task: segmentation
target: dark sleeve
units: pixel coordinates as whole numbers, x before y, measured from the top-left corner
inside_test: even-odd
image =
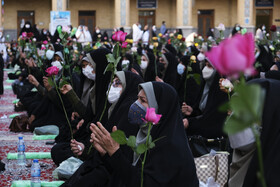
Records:
[[[46,92],[46,94],[50,100],[51,100],[54,105],[62,110],[61,102],[59,98],[55,89],[53,87],[51,90]]]
[[[74,91],[73,89],[69,91],[66,95],[66,96],[70,103],[72,103],[72,104],[74,111],[76,111],[81,117],[85,116],[86,112],[86,107],[81,101]]]
[[[38,91],[40,95],[44,96],[46,92],[46,89],[42,86],[39,84],[36,88]]]
[[[109,171],[113,171],[117,172],[120,177],[121,177],[121,181],[126,184],[126,186],[130,187],[131,186],[136,187],[141,185],[141,169],[136,166],[132,166],[132,165],[128,160],[121,150],[122,149],[118,149],[112,156],[106,155],[105,155],[103,159],[106,167]],[[146,180],[145,178],[144,181]]]

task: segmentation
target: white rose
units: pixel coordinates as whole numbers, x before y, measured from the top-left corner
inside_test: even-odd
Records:
[[[221,84],[224,88],[225,87],[230,93],[232,91],[234,87],[232,83],[227,79],[224,79]]]

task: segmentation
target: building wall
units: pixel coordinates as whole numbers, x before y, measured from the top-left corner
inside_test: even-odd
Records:
[[[25,11],[23,10],[30,11],[34,11],[35,13],[35,17],[34,19],[39,28],[49,28],[50,18],[51,4],[51,0],[7,0],[9,1],[5,1],[5,3],[3,7],[4,9],[4,21],[3,25],[4,29],[13,30],[17,29],[17,11]],[[40,23],[44,23],[42,25],[38,24]]]
[[[176,0],[158,0],[158,8],[154,9],[155,11],[155,23],[158,28],[161,26],[163,20],[164,21],[166,22],[166,26],[170,28],[171,27],[176,27]],[[138,14],[139,10],[154,10],[152,9],[138,9],[137,6],[137,0],[130,0],[130,22],[129,26],[132,26],[133,24],[138,22]]]
[[[83,10],[94,11],[95,11],[96,19],[96,26],[98,26],[102,29],[113,28],[114,26],[114,0],[82,0],[84,1],[78,0],[69,0],[69,5],[68,10],[71,11],[71,20],[72,24],[74,27],[78,26],[79,18],[79,11]]]
[[[194,1],[192,12],[192,26],[196,28],[197,28],[198,24],[198,10],[214,10],[214,25],[215,27],[222,23],[227,27],[232,26],[232,24],[230,12],[232,11],[233,7],[230,6],[230,4],[231,0],[210,0],[212,1],[206,0],[198,0]]]

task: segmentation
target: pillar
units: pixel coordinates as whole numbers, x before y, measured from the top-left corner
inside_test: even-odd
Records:
[[[67,4],[67,0],[52,0],[52,11],[66,11],[67,7],[66,8]]]
[[[125,31],[126,32],[130,32],[131,28],[129,25],[130,23],[130,0],[115,0],[115,26],[118,27],[123,27]]]
[[[2,7],[3,9],[2,4],[2,0],[0,0],[0,12],[1,10],[0,15],[0,27],[4,26],[3,25],[3,23],[2,16],[3,16],[2,13]]]
[[[237,0],[237,21],[242,27],[247,28],[247,31],[250,32],[254,32],[254,28],[253,17],[253,6],[254,1],[250,0]]]
[[[176,15],[177,21],[176,26],[178,29],[182,29],[183,33],[184,36],[188,36],[189,34],[193,32],[192,19],[192,10],[193,0],[177,0],[176,3]]]

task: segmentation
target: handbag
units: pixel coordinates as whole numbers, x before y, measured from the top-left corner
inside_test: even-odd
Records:
[[[61,163],[53,172],[53,174],[54,178],[59,179],[69,179],[76,171],[81,165],[84,162],[79,159],[72,156],[72,157],[69,158]]]
[[[227,152],[217,152],[214,155],[208,154],[202,156],[194,159],[196,167],[196,171],[198,179],[203,182],[206,183],[209,178],[213,177],[215,181],[216,182],[222,187],[227,183],[228,179],[228,159],[229,153]]]
[[[26,132],[30,131],[29,129],[29,125],[28,116],[26,114],[22,114],[22,115],[14,117],[9,127],[10,131],[15,132]]]
[[[227,138],[221,137],[222,138],[208,139],[198,135],[194,135],[196,136],[189,136],[188,139],[190,148],[194,157],[199,157],[206,154],[210,153],[211,150],[220,151],[227,151]]]

